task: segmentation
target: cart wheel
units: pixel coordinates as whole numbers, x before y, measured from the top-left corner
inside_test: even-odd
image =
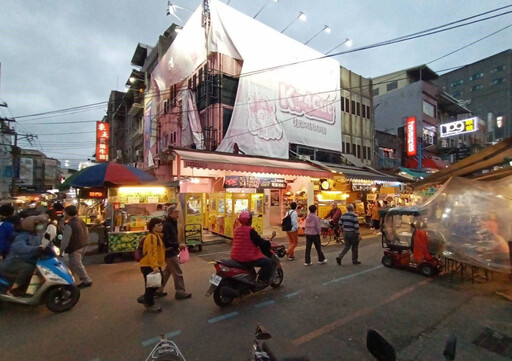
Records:
[[[201,252],[202,252],[203,247],[202,246],[200,243],[198,246],[198,251]]]
[[[106,256],[105,254],[104,261],[106,264],[110,264],[114,262],[115,258],[115,254],[107,254]]]
[[[427,277],[431,277],[435,275],[436,273],[436,269],[431,265],[427,263],[424,263],[419,266],[420,273],[424,276]]]
[[[386,267],[392,268],[394,264],[394,261],[392,257],[388,255],[384,255],[381,260],[382,264]]]

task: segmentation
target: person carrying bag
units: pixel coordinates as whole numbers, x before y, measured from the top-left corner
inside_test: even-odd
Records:
[[[164,266],[165,268],[165,248],[161,236],[163,225],[162,219],[156,218],[152,218],[148,223],[148,233],[144,240],[143,249],[143,255],[139,263],[141,271],[143,275],[145,283],[145,293],[137,299],[139,303],[143,303],[149,313],[150,312],[157,313],[161,311],[161,307],[155,304],[154,298],[157,291],[161,285],[162,277],[161,273]]]

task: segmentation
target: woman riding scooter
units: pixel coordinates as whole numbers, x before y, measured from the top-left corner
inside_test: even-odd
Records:
[[[42,236],[46,226],[47,219],[43,216],[30,216],[21,220],[20,231],[13,240],[9,253],[4,261],[0,265],[0,274],[4,275],[14,281],[7,293],[16,296],[22,296],[25,292],[26,287],[29,282],[37,262],[40,252],[46,248],[41,245]]]
[[[270,248],[270,242],[260,237],[256,230],[251,226],[252,222],[252,217],[251,213],[247,211],[242,211],[238,218],[241,224],[234,232],[231,254],[231,259],[251,267],[261,267],[260,273],[258,281],[258,286],[264,287],[267,286],[272,274],[272,263],[271,259],[265,256],[261,251],[269,252]]]

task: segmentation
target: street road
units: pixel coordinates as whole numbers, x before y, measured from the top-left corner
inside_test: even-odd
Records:
[[[178,301],[173,298],[172,281],[168,296],[157,301],[164,307],[160,314],[147,314],[135,298],[143,292],[143,280],[136,262],[127,259],[104,265],[100,254],[86,257],[87,270],[93,279],[93,287],[82,290],[80,302],[69,312],[55,315],[44,306],[30,307],[0,303],[0,343],[2,360],[111,361],[145,360],[160,334],[165,334],[177,343],[187,360],[249,360],[255,326],[261,322],[274,336],[290,340],[300,352],[308,355],[312,361],[343,360],[373,360],[366,350],[365,337],[367,328],[376,328],[396,347],[400,360],[441,360],[444,343],[449,331],[454,331],[459,340],[457,360],[505,360],[508,359],[471,343],[488,326],[511,325],[512,319],[509,302],[493,294],[493,290],[504,286],[497,282],[477,283],[452,281],[446,276],[429,279],[408,271],[384,268],[380,263],[382,251],[379,238],[363,239],[360,251],[361,265],[351,265],[349,253],[343,266],[338,266],[334,260],[340,248],[337,244],[325,248],[328,264],[319,266],[313,249],[313,266],[303,266],[304,247],[299,247],[296,261],[282,260],[285,275],[282,287],[275,290],[269,289],[242,299],[223,309],[215,305],[212,298],[205,298],[209,277],[215,269],[209,260],[229,257],[229,245],[206,245],[201,253],[192,252],[191,260],[183,266],[187,288],[193,295],[192,299]],[[304,239],[300,237],[299,245],[304,246]]]

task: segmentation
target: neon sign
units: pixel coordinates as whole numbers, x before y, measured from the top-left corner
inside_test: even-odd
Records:
[[[417,154],[417,150],[416,129],[416,118],[414,117],[408,117],[406,120],[406,138],[407,152],[407,156],[413,156]]]
[[[97,121],[96,124],[96,162],[109,162],[109,123]]]

